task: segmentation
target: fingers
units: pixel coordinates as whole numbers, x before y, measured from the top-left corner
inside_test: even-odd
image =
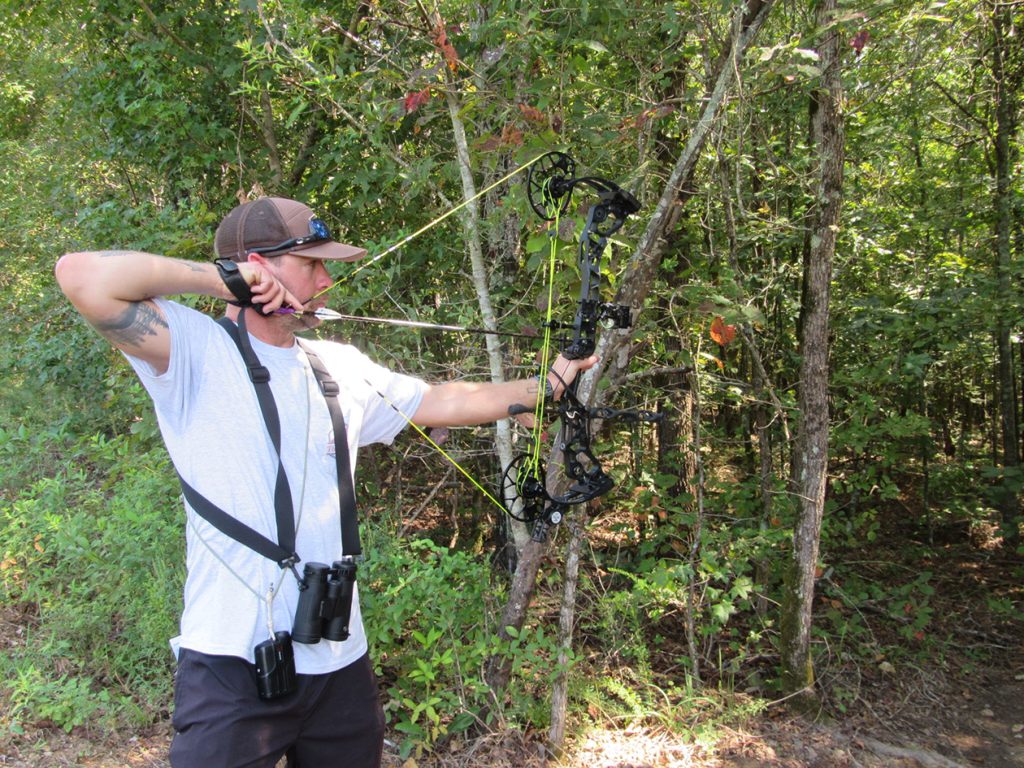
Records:
[[[560,353],[548,371],[548,378],[556,400],[568,388],[581,372],[591,369],[599,363],[600,358],[595,355],[579,359],[567,359]]]
[[[283,307],[289,307],[297,311],[302,311],[304,307],[301,301],[288,291],[281,282],[266,269],[260,265],[252,263],[239,265],[243,275],[249,284],[252,295],[252,302],[261,313],[265,315],[271,314]]]
[[[532,412],[518,413],[513,417],[519,425],[520,424],[524,429],[532,430],[536,422],[534,414]]]
[[[572,381],[578,373],[588,370],[592,368],[599,363],[600,358],[595,355],[580,359],[567,359],[559,354],[550,370],[560,379],[568,383]]]

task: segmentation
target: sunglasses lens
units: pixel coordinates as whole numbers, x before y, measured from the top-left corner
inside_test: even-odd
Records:
[[[310,233],[317,238],[326,240],[331,239],[331,235],[329,229],[324,221],[318,218],[312,218],[309,223]]]

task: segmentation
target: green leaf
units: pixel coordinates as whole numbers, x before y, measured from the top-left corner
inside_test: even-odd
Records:
[[[528,238],[526,246],[526,252],[531,254],[538,253],[550,248],[552,240],[553,239],[546,234],[540,234],[538,235],[534,235]]]

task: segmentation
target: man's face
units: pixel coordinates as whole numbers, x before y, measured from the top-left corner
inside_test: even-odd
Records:
[[[334,283],[322,260],[304,257],[296,253],[289,253],[266,260],[275,275],[295,297],[307,305],[307,312],[323,306],[325,302],[319,298],[313,301],[314,297],[326,290]]]

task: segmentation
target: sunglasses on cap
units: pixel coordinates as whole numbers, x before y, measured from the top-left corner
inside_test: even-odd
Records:
[[[333,240],[330,231],[324,220],[313,216],[309,221],[309,234],[299,237],[291,238],[275,245],[257,248],[250,248],[249,251],[263,255],[281,255],[299,246]]]

